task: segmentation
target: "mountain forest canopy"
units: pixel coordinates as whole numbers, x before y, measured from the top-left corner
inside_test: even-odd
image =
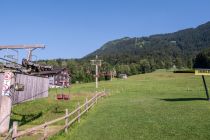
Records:
[[[101,80],[106,79],[106,75],[111,71],[115,70],[117,74],[124,73],[128,75],[133,75],[143,73],[151,72],[156,69],[160,69],[164,68],[168,69],[172,68],[193,68],[194,65],[197,65],[196,55],[210,47],[210,21],[195,28],[191,28],[179,31],[172,33],[152,35],[148,37],[133,37],[135,38],[126,37],[119,39],[107,42],[102,47],[95,51],[80,59],[66,59],[46,60],[42,60],[38,62],[41,63],[51,65],[58,67],[67,67],[71,74],[72,78],[72,82],[78,81],[83,82],[89,82],[94,80],[94,76],[95,70],[94,66],[90,66],[90,60],[95,58],[95,54],[99,56],[99,58],[103,60],[103,64],[100,70],[101,76]]]

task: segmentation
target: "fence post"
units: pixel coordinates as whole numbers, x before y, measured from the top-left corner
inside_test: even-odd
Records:
[[[69,132],[68,131],[68,109],[66,109],[65,112],[66,112],[65,125],[65,133]]]
[[[98,96],[98,93],[96,93],[96,98],[95,101],[97,105]]]
[[[14,122],[13,123],[13,127],[12,140],[16,140],[17,130],[18,126],[18,122],[16,121]]]
[[[85,109],[89,108],[88,107],[88,98],[86,96],[85,103]],[[88,110],[87,111],[88,113]]]
[[[78,122],[80,123],[80,113],[81,109],[82,108],[78,109]],[[78,108],[80,107],[80,103],[78,101]]]
[[[47,138],[47,126],[48,125],[44,125],[44,140],[48,139]],[[44,123],[46,124],[46,122]]]

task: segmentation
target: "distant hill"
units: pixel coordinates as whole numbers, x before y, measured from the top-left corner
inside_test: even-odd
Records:
[[[124,64],[139,63],[139,61],[143,59],[149,61],[150,65],[156,68],[169,68],[175,65],[177,67],[193,67],[193,61],[196,55],[200,52],[206,48],[210,47],[210,22],[201,25],[195,28],[191,28],[183,30],[178,31],[173,33],[161,34],[154,35],[147,37],[137,37],[133,38],[127,37],[107,42],[100,48],[92,53],[86,56],[81,60],[88,60],[94,58],[96,54],[102,59],[112,65],[120,64]]]

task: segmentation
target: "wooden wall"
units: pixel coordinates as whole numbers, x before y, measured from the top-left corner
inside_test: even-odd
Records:
[[[23,84],[24,86],[24,91],[15,91],[13,95],[12,96],[13,104],[24,102],[30,100],[36,99],[39,98],[48,97],[48,91],[49,79],[47,78],[32,76],[21,74],[16,74],[16,83]],[[1,101],[1,96],[3,80],[3,73],[0,73],[0,103]]]

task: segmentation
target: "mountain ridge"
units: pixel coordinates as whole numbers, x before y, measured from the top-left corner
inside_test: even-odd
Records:
[[[176,64],[179,67],[192,67],[192,62],[196,55],[204,49],[210,47],[210,22],[205,23],[194,28],[189,28],[180,30],[172,33],[158,34],[152,35],[145,37],[132,37],[134,38],[126,37],[110,41],[107,42],[98,49],[82,58],[82,60],[87,59],[93,59],[97,55],[102,59],[107,62],[113,65],[119,64],[123,64],[138,63],[139,60],[143,59],[147,59],[149,62],[154,61],[155,65],[157,65],[157,68],[164,68],[171,67]],[[182,64],[177,64],[180,63]]]

